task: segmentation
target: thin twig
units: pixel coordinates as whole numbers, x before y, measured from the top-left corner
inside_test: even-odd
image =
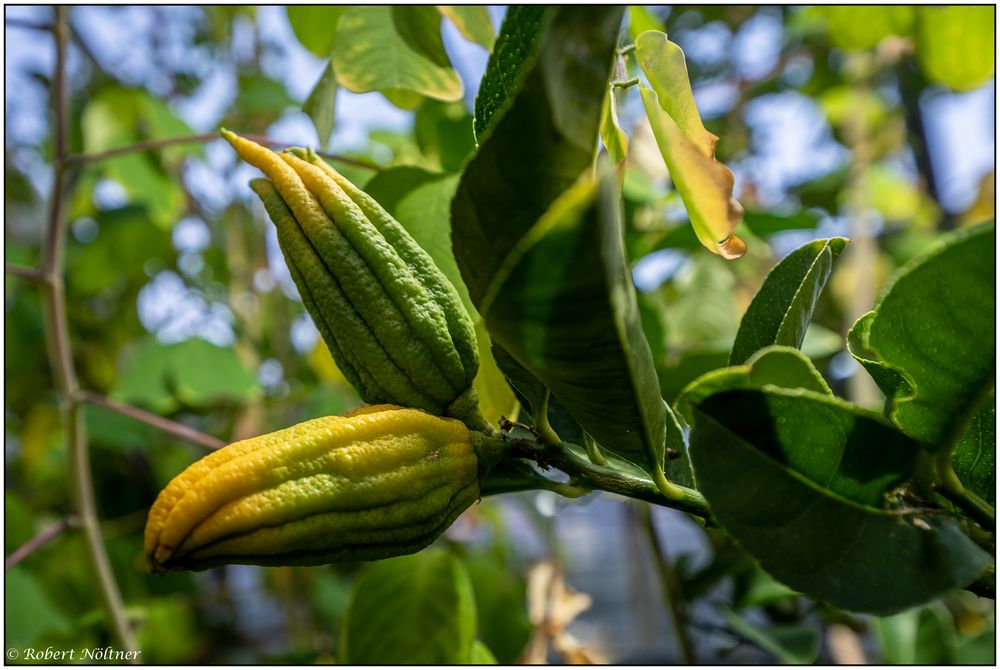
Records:
[[[671,617],[682,660],[685,665],[694,665],[697,661],[693,649],[693,645],[688,632],[688,624],[683,594],[672,566],[654,522],[650,506],[640,503],[635,505],[642,521],[659,576],[664,599],[671,611]]]
[[[620,80],[612,81],[611,84],[612,88],[625,89],[639,85],[640,81],[639,77],[634,77],[627,80]]]
[[[66,163],[72,165],[79,165],[98,161],[113,157],[152,150],[168,146],[183,144],[203,143],[217,139],[221,139],[217,132],[144,141],[104,151],[87,154],[78,154],[67,156]]]
[[[31,281],[39,283],[48,283],[51,279],[45,272],[37,268],[33,268],[5,263],[4,268],[5,273],[9,274]]]
[[[72,165],[79,165],[91,163],[118,156],[159,149],[165,147],[186,144],[197,144],[222,139],[217,132],[199,134],[143,141],[125,146],[87,154],[76,154],[67,157],[66,163]],[[378,171],[383,168],[376,163],[363,158],[320,152],[316,152],[326,159]],[[243,136],[260,144],[268,146],[290,146],[288,143],[257,135],[248,134]]]
[[[87,438],[78,396],[78,382],[70,344],[64,286],[61,275],[66,234],[63,213],[64,183],[68,150],[69,106],[67,96],[66,61],[69,32],[67,7],[58,5],[55,9],[55,69],[52,86],[52,98],[55,115],[54,150],[54,177],[43,266],[45,274],[50,278],[45,295],[49,325],[46,330],[49,355],[62,401],[63,418],[68,450],[72,500],[82,528],[87,553],[93,568],[98,588],[113,636],[122,650],[137,651],[134,639],[125,615],[122,599],[103,543],[94,492]]]
[[[14,18],[5,18],[5,28],[20,28],[48,32],[53,32],[54,26],[50,23],[44,23],[34,22],[26,19]]]
[[[148,424],[163,431],[177,436],[212,450],[218,449],[226,445],[224,441],[201,432],[193,428],[138,408],[89,391],[84,391],[80,394],[83,400],[93,405],[99,406]]]
[[[37,550],[58,536],[65,530],[71,527],[74,522],[70,517],[66,517],[55,524],[40,532],[30,540],[10,554],[5,560],[5,571],[9,570]]]

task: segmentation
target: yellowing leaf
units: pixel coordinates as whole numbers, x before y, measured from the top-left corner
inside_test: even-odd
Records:
[[[683,52],[660,31],[648,31],[639,35],[636,41],[636,57],[653,90],[640,85],[640,91],[652,130],[673,182],[683,201],[695,232],[702,244],[711,251],[728,259],[738,258],[746,252],[746,244],[732,232],[742,219],[743,209],[733,197],[734,177],[732,172],[713,157],[718,138],[704,128],[693,97]]]
[[[684,203],[694,230],[700,242],[709,250],[727,259],[739,258],[746,252],[746,243],[731,233],[742,219],[743,207],[732,197],[734,174],[686,136],[670,115],[663,110],[654,91],[641,86],[640,91],[653,133],[669,171],[672,180]]]
[[[661,107],[668,113],[689,139],[701,148],[706,155],[711,156],[714,152],[718,137],[706,130],[703,125],[695,103],[687,71],[685,57],[680,47],[668,40],[665,33],[657,31],[648,31],[641,34],[636,40],[636,57],[652,88],[659,98]]]

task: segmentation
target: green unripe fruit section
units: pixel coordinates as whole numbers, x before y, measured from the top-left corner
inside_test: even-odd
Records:
[[[472,383],[478,370],[478,347],[474,327],[456,290],[404,228],[374,201],[311,152],[276,153],[227,131],[222,132],[243,159],[261,169],[271,180],[254,180],[251,184],[277,228],[279,243],[303,300],[343,374],[366,402],[399,404],[460,418],[473,428],[484,427]]]

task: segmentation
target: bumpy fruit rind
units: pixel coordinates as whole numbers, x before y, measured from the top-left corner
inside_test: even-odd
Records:
[[[279,243],[304,302],[341,370],[366,402],[399,404],[461,419],[472,429],[484,428],[472,382],[478,369],[478,350],[473,324],[455,288],[402,226],[372,199],[312,152],[298,149],[279,154],[223,129],[223,136],[232,144],[241,158],[262,170],[269,179],[250,182],[277,229]]]
[[[420,410],[385,405],[365,408],[351,415],[319,418],[279,431],[229,445],[196,462],[171,481],[151,507],[145,533],[145,553],[152,572],[183,569],[200,570],[226,563],[268,565],[314,565],[332,562],[373,560],[416,552],[434,541],[479,495],[479,462],[469,429],[457,420],[432,416]]]

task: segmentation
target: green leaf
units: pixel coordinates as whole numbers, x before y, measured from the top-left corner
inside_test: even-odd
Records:
[[[474,107],[474,134],[477,142],[482,143],[486,132],[501,117],[496,113],[506,108],[520,89],[525,77],[534,62],[535,55],[546,26],[555,14],[555,9],[541,5],[512,5],[508,9],[493,51],[481,80]]]
[[[919,451],[918,445],[881,419],[834,397],[796,389],[786,389],[772,385],[765,385],[758,389],[738,389],[716,393],[699,402],[695,407],[695,416],[720,407],[723,395],[734,404],[724,416],[711,415],[714,420],[739,438],[751,440],[754,448],[824,490],[858,504],[877,508],[882,506],[883,494],[906,480],[913,471]],[[878,452],[872,453],[870,444],[879,444]]]
[[[916,54],[921,68],[931,81],[945,85],[957,91],[968,91],[983,85],[994,76],[995,64],[995,6],[986,5],[982,6],[957,6],[917,7]]]
[[[140,449],[150,444],[155,438],[152,427],[143,422],[99,406],[87,405],[83,408],[88,437],[93,444],[110,446],[121,450],[132,449]]]
[[[996,665],[996,633],[995,628],[992,624],[989,628],[972,637],[962,639],[959,644],[957,664],[964,665]]]
[[[635,41],[641,33],[652,30],[665,32],[665,28],[662,22],[654,16],[649,7],[638,5],[630,5],[629,10],[628,33]]]
[[[283,82],[276,81],[260,73],[240,74],[238,86],[239,97],[227,116],[226,124],[237,125],[257,123],[264,125],[272,123],[288,108],[295,105]]]
[[[725,165],[715,160],[714,153],[718,138],[704,128],[693,98],[683,51],[660,31],[646,31],[636,38],[636,57],[653,90],[640,84],[640,92],[653,133],[674,184],[683,201],[693,228],[703,246],[727,259],[737,258],[745,254],[746,244],[732,233],[742,218],[743,209],[733,197],[734,175]]]
[[[820,223],[821,216],[814,212],[805,210],[787,214],[778,214],[766,211],[750,210],[744,212],[743,222],[757,237],[762,237],[788,230],[807,230],[815,229]]]
[[[121,147],[145,140],[166,138],[192,134],[192,130],[163,103],[142,90],[110,86],[101,89],[88,100],[81,117],[84,152],[98,152]],[[117,182],[123,187],[132,201],[145,205],[148,218],[161,228],[169,229],[183,213],[186,205],[186,196],[177,179],[166,168],[178,165],[185,156],[200,151],[200,146],[172,146],[159,151],[137,152],[108,158],[100,163],[99,168],[104,176]]]
[[[912,393],[892,397],[891,416],[903,431],[933,449],[950,448],[965,431],[972,416],[994,384],[995,366],[995,246],[994,224],[956,232],[926,253],[908,263],[890,281],[867,324],[859,333],[864,348],[879,363],[903,374]]]
[[[499,663],[488,647],[482,641],[474,640],[469,663],[472,665],[494,665]]]
[[[456,172],[460,170],[466,159],[475,152],[475,142],[472,130],[472,117],[461,102],[443,103],[427,99],[416,111],[414,130],[419,148],[426,157],[436,164],[438,169],[448,172]]]
[[[494,127],[487,137],[477,131],[481,149],[466,167],[452,206],[452,238],[455,256],[474,304],[478,307],[499,268],[523,236],[531,229],[556,198],[573,185],[584,171],[591,168],[597,145],[601,109],[623,9],[619,7],[566,7],[546,8],[555,15],[538,38],[538,54],[523,77],[523,83],[501,116],[489,120]],[[511,55],[505,50],[503,33],[486,72]],[[479,97],[503,95],[495,90],[480,89]],[[477,129],[484,120],[477,105]]]
[[[606,95],[604,106],[602,110],[600,133],[601,139],[612,162],[617,165],[627,158],[629,146],[629,137],[620,126],[617,110],[616,92],[611,87]]]
[[[126,353],[122,371],[112,396],[117,399],[146,408],[156,413],[165,414],[177,410],[177,402],[167,385],[171,369],[170,350],[152,337],[148,337],[134,343]]]
[[[30,509],[26,503],[8,487],[4,494],[4,552],[7,557],[14,551],[29,541],[35,534],[35,523]]]
[[[880,508],[882,494],[905,479],[913,469],[919,446],[875,416],[836,399],[804,391],[769,390],[738,390],[713,394],[696,407],[690,452],[700,490],[705,496],[717,521],[775,578],[809,596],[848,610],[889,613],[925,602],[950,588],[967,584],[983,572],[993,559],[963,534],[948,516],[920,511],[889,510]]]
[[[493,341],[492,352],[494,358],[508,383],[517,396],[519,401],[533,417],[547,404],[549,397],[549,391],[543,383],[533,374],[523,366],[504,348]]]
[[[170,380],[176,397],[185,404],[196,406],[208,406],[221,401],[243,402],[252,399],[258,392],[255,374],[245,367],[233,349],[219,347],[199,338],[192,338],[173,346],[171,352],[172,367]]]
[[[340,662],[353,665],[370,664],[388,665],[403,664],[470,664],[476,629],[476,610],[470,579],[461,561],[446,551],[430,549],[416,554],[368,564],[356,579],[341,632]]]
[[[254,398],[259,392],[254,374],[242,364],[234,350],[217,346],[196,337],[173,345],[163,345],[150,336],[136,344],[127,358],[113,397],[142,406],[159,413],[168,413],[177,409],[181,403],[194,406],[209,406],[221,402],[246,402]]]
[[[488,51],[492,50],[495,39],[495,33],[487,6],[459,5],[457,6],[436,6],[441,14],[450,20],[466,39],[482,46]]]
[[[802,389],[831,396],[832,392],[809,358],[795,348],[773,345],[759,351],[749,358],[745,364],[713,370],[701,376],[686,387],[677,398],[674,406],[676,413],[693,423],[693,407],[715,393],[737,389],[758,389],[773,386],[788,389]]]
[[[812,664],[817,660],[820,651],[821,635],[820,626],[795,623],[778,624],[780,623],[754,624],[727,608],[723,608],[723,614],[729,624],[738,632],[766,651],[774,655],[783,664]]]
[[[847,348],[849,352],[868,372],[890,402],[892,398],[898,395],[904,396],[912,392],[909,385],[901,373],[878,360],[877,355],[867,349],[866,344],[868,334],[875,312],[871,311],[859,318],[852,327],[848,334],[847,341]]]
[[[337,90],[336,77],[331,59],[326,65],[320,78],[303,104],[302,109],[311,119],[317,132],[319,145],[324,146],[329,142],[334,126],[335,103]]]
[[[15,566],[5,573],[4,587],[5,611],[17,614],[6,618],[4,642],[10,648],[20,648],[29,646],[46,633],[66,634],[69,630],[69,623],[64,615],[56,608],[36,577],[22,566]]]
[[[526,587],[524,580],[495,555],[479,554],[466,557],[464,561],[471,577],[475,597],[479,635],[483,643],[495,658],[491,663],[512,664],[519,658],[528,642],[533,628],[528,617]]]
[[[874,620],[874,627],[882,653],[879,663],[894,665],[928,665],[935,666],[955,664],[958,660],[958,641],[954,621],[948,610],[939,602],[920,608],[907,611],[888,617],[879,617]]]
[[[847,244],[847,239],[838,237],[812,241],[787,256],[770,272],[745,313],[735,340],[730,358],[730,364],[742,363],[756,351],[771,344],[778,344],[797,348],[801,346],[820,295],[831,273],[834,261]]]
[[[991,396],[974,416],[967,431],[958,442],[952,455],[953,469],[963,484],[991,505],[995,505],[996,483],[996,469],[995,458],[996,442],[995,419],[995,401]]]
[[[797,597],[799,593],[777,581],[755,563],[748,558],[746,571],[739,576],[738,583],[740,587],[734,595],[734,605],[738,609],[763,606]]]
[[[148,282],[149,277],[146,273],[147,264],[155,264],[162,267],[174,262],[176,254],[172,246],[169,232],[157,226],[150,226],[146,208],[134,205],[97,212],[98,237],[87,244],[79,244],[71,240],[67,252],[68,283],[76,296],[94,296],[105,292],[118,296],[123,288],[130,285],[137,290]],[[122,258],[130,258],[130,263],[121,263]]]
[[[600,183],[586,176],[559,199],[507,258],[479,307],[492,337],[524,367],[547,386],[572,416],[602,447],[642,467],[658,481],[662,480],[667,409],[661,397],[649,347],[642,330],[636,298],[623,248],[623,239],[613,178],[609,174]]]
[[[141,626],[137,632],[137,641],[142,651],[143,662],[153,664],[181,664],[193,662],[199,646],[198,628],[195,619],[195,610],[186,598],[181,595],[150,600],[142,609],[143,618]]]
[[[326,57],[330,54],[335,38],[338,21],[346,8],[341,6],[293,5],[286,8],[289,21],[297,38],[302,45],[319,57]]]
[[[351,6],[345,10],[338,21],[336,38],[332,46],[331,55],[339,84],[350,91],[358,93],[374,91],[401,91],[406,94],[417,94],[439,100],[459,100],[463,93],[462,81],[451,65],[442,43],[440,31],[441,15],[431,6]]]

